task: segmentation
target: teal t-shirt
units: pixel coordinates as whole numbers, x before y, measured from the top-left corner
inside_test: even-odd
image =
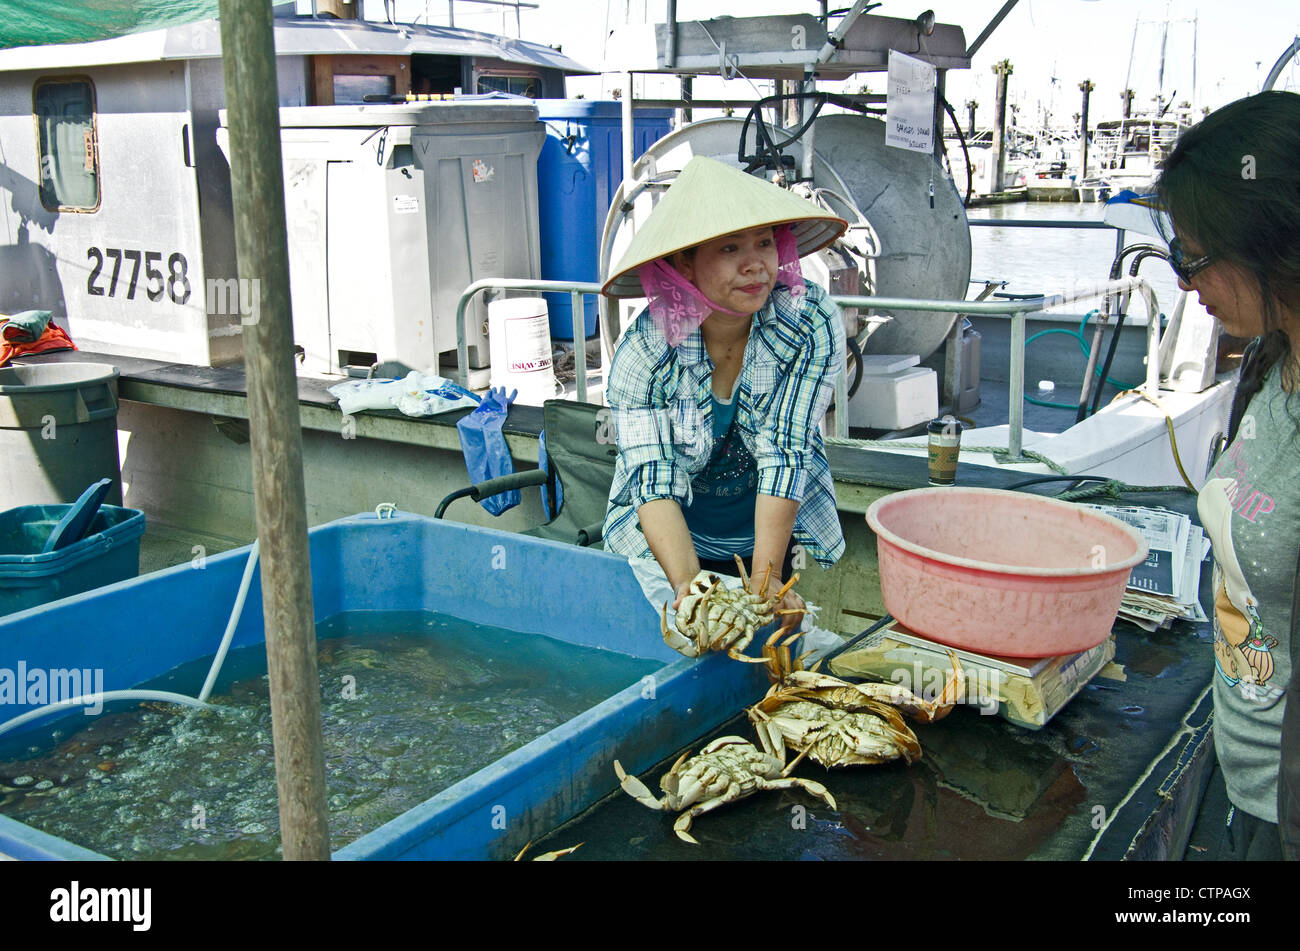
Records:
[[[755,460],[734,428],[735,405],[734,394],[727,402],[713,396],[714,449],[707,466],[692,482],[692,502],[683,512],[699,557],[714,560],[728,560],[735,554],[752,557],[754,542],[754,516],[757,493],[757,470]]]

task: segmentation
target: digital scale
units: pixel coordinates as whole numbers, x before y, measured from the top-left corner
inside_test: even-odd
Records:
[[[1045,658],[1011,658],[977,653],[928,640],[895,621],[864,640],[861,645],[834,658],[829,664],[834,675],[900,683],[928,699],[937,696],[953,669],[947,651],[956,653],[966,678],[966,692],[957,701],[1030,729],[1039,730],[1115,657],[1115,642],[1113,634],[1099,645],[1077,653]]]

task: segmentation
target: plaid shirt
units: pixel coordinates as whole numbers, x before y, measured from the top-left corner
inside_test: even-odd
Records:
[[[755,315],[734,394],[736,405],[735,426],[757,464],[759,493],[800,502],[792,536],[826,568],[834,564],[843,553],[844,543],[836,508],[832,478],[818,426],[832,399],[837,374],[843,372],[846,336],[838,309],[821,287],[809,281],[803,298],[794,298],[783,284],[777,286],[764,308]],[[639,524],[637,509],[648,501],[670,497],[685,507],[691,503],[691,479],[706,467],[714,448],[711,377],[714,367],[698,329],[675,348],[669,346],[645,310],[621,339],[614,356],[607,388],[619,450],[604,527],[605,549],[631,557],[653,557]]]

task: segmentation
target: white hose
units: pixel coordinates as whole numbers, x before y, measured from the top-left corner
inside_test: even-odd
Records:
[[[0,735],[26,723],[62,709],[78,706],[99,706],[102,711],[103,702],[117,700],[163,701],[209,710],[210,705],[186,696],[165,691],[129,689],[88,694],[54,702],[26,712],[0,724]]]
[[[259,543],[256,539],[251,546],[239,589],[223,637],[198,699],[170,692],[141,689],[128,689],[81,695],[73,698],[57,701],[23,713],[0,724],[0,736],[26,723],[62,709],[78,706],[98,706],[101,711],[105,700],[163,701],[203,709],[222,709],[206,703],[215,685],[243,610],[259,554]]]
[[[238,593],[220,645],[198,699],[202,703],[206,703],[214,687],[230,645],[235,630],[241,617],[245,601],[248,593],[259,554],[259,541],[255,539],[250,550]]]

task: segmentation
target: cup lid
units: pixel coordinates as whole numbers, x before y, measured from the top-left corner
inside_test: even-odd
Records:
[[[959,435],[962,431],[962,424],[957,418],[950,415],[944,417],[932,420],[928,425],[927,429],[929,434],[942,434]]]

